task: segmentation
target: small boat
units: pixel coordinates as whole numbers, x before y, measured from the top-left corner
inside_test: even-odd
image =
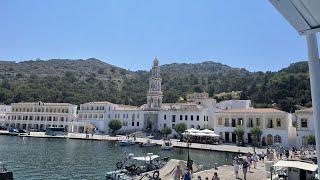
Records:
[[[169,140],[164,140],[162,145],[161,148],[163,150],[172,150],[173,148],[172,142]]]
[[[20,130],[15,128],[10,128],[9,131],[9,135],[16,136],[25,135],[28,133],[24,130]]]
[[[134,145],[135,143],[133,140],[129,139],[122,139],[124,140],[120,140],[119,143],[120,146],[125,146]]]
[[[152,143],[150,139],[148,139],[147,142],[143,143],[140,144],[141,147],[152,147],[158,145],[156,143]]]
[[[13,173],[12,171],[8,171],[5,167],[5,166],[1,161],[0,163],[0,179],[3,180],[13,180]]]
[[[132,154],[130,154],[123,159],[125,160],[117,162],[116,165],[117,170],[108,172],[105,175],[106,179],[109,180],[129,180],[139,177],[140,175],[144,175],[148,172],[149,172],[153,171],[152,175],[152,179],[158,179],[159,177],[159,169],[163,167],[168,161],[168,158],[160,159],[159,155],[154,155],[153,153],[149,153],[145,156],[140,156],[137,157]]]

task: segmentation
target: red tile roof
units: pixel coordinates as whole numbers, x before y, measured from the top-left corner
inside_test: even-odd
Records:
[[[284,112],[282,111],[277,109],[271,108],[250,108],[246,109],[233,109],[220,111],[220,112],[227,113],[275,113]]]

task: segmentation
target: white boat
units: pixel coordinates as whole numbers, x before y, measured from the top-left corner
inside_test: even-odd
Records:
[[[125,146],[134,145],[135,143],[133,140],[129,139],[122,139],[124,140],[120,140],[119,143],[120,146]]]
[[[173,148],[172,142],[169,140],[164,140],[162,145],[161,148],[163,150],[172,150]]]
[[[115,171],[111,171],[106,173],[105,176],[107,180],[129,180],[137,178],[141,175],[150,175],[146,172],[152,172],[152,173],[151,179],[158,179],[159,177],[159,169],[163,167],[168,161],[168,159],[166,159],[162,160],[158,155],[154,155],[153,153],[149,153],[145,156],[134,156],[133,154],[129,154],[123,161],[120,161],[116,163],[117,170]]]
[[[141,144],[142,147],[152,147],[158,145],[156,143],[152,143],[150,139],[148,139],[147,142]]]
[[[273,175],[272,179],[286,179],[284,178],[291,180],[312,179],[317,179],[316,176],[317,171],[318,167],[317,165],[311,162],[303,161],[291,160],[283,161],[285,160],[280,160],[273,165],[273,169],[274,173],[271,174]]]

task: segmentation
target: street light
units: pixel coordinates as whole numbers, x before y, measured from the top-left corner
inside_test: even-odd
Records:
[[[312,100],[314,122],[316,142],[317,158],[318,167],[320,167],[320,66],[318,49],[317,42],[316,33],[320,31],[320,0],[269,0],[288,22],[297,30],[300,35],[305,35],[306,37],[308,50],[310,79]],[[320,174],[320,168],[318,168],[318,174]]]
[[[190,132],[187,131],[187,148],[188,152],[187,167],[192,170],[194,170],[192,168],[193,162],[190,158]]]

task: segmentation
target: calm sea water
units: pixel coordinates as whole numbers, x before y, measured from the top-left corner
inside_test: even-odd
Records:
[[[159,146],[155,147],[142,148],[137,145],[135,146],[120,147],[116,142],[102,141],[92,141],[80,140],[62,139],[26,138],[11,136],[0,136],[0,160],[6,164],[8,169],[13,170],[15,179],[100,179],[104,179],[104,174],[108,171],[115,170],[115,164],[122,159],[125,152],[129,153],[133,153],[138,156],[142,156],[150,152],[157,154],[163,157],[169,156],[171,158],[187,160],[187,149],[176,148],[171,151],[162,151]],[[223,164],[230,164],[231,160],[236,154],[229,153],[195,150],[190,150],[190,156],[197,164],[203,164],[205,168],[212,168],[214,163]]]

